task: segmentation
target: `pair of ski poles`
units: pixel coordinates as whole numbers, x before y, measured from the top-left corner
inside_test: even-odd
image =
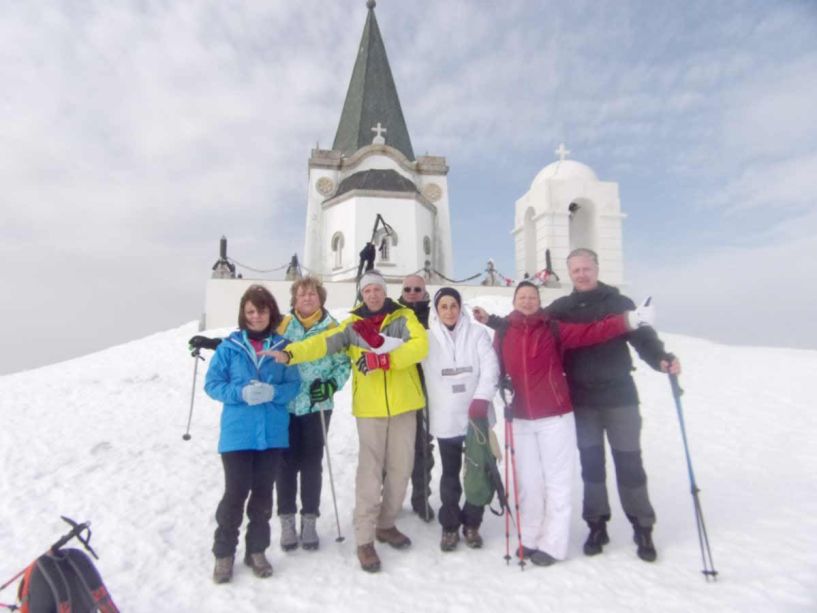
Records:
[[[341,532],[333,474],[327,431],[325,415],[323,407],[319,405],[320,418],[323,438],[323,442],[326,452],[327,466],[329,475],[332,498],[337,529],[337,533],[336,542],[343,542],[345,539]],[[204,359],[200,354],[202,346],[194,346],[191,354],[194,359],[194,370],[189,412],[186,430],[182,437],[185,441],[191,440],[190,430],[195,398],[197,374],[199,361]],[[206,348],[215,348],[212,344],[208,344]],[[208,341],[214,341],[218,339],[204,339]],[[196,338],[206,338],[204,337],[194,337],[191,342]]]

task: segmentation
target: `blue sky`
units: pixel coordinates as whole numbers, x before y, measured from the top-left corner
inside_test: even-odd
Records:
[[[448,157],[456,274],[470,276],[491,256],[507,275],[513,270],[511,230],[514,205],[561,141],[603,180],[618,181],[625,214],[625,275],[634,298],[654,294],[662,328],[731,343],[817,348],[817,322],[814,318],[817,241],[817,3],[742,1],[437,2],[380,0],[376,10],[415,151]],[[0,109],[0,252],[6,265],[0,312],[3,337],[16,350],[0,354],[0,373],[77,355],[198,318],[220,235],[227,234],[234,258],[266,269],[280,264],[302,248],[308,149],[333,139],[366,13],[364,1],[54,2],[0,5]]]

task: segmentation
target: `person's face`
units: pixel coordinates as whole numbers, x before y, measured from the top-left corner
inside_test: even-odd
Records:
[[[454,326],[458,320],[460,313],[460,306],[456,300],[451,296],[443,296],[439,301],[437,305],[437,312],[440,319],[446,326]]]
[[[314,287],[307,286],[298,288],[295,298],[295,309],[297,313],[303,317],[308,317],[314,314],[320,307],[320,298],[318,293]]]
[[[537,312],[540,307],[540,299],[538,291],[532,287],[525,286],[518,290],[514,299],[514,308],[525,315],[531,315]]]
[[[403,282],[402,295],[404,302],[411,304],[421,301],[425,295],[426,289],[425,280],[421,276],[412,275],[405,278]]]
[[[598,286],[598,267],[591,257],[584,255],[578,255],[568,259],[568,271],[575,290],[580,292],[593,290]]]
[[[362,289],[362,296],[364,303],[370,311],[377,311],[381,309],[385,302],[386,294],[384,288],[378,284],[370,284]]]
[[[251,301],[247,301],[244,307],[244,314],[248,329],[254,332],[261,332],[268,328],[270,321],[270,312],[268,308],[258,309]]]

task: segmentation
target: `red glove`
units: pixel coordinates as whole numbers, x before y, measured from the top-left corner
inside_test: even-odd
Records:
[[[487,418],[489,403],[487,400],[474,398],[471,402],[468,409],[468,415],[469,419],[483,419]]]
[[[353,328],[370,347],[377,348],[381,346],[384,341],[383,337],[379,334],[379,325],[370,319],[362,319],[355,321],[352,325]]]
[[[371,371],[376,369],[389,370],[390,364],[389,354],[377,354],[369,352],[364,352],[357,361],[357,367],[359,371],[365,375]]]

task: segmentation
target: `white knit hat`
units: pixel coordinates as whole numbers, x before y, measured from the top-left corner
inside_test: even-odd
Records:
[[[367,286],[374,284],[380,285],[385,292],[387,289],[386,283],[380,272],[376,268],[368,271],[361,277],[359,286],[361,291]]]

